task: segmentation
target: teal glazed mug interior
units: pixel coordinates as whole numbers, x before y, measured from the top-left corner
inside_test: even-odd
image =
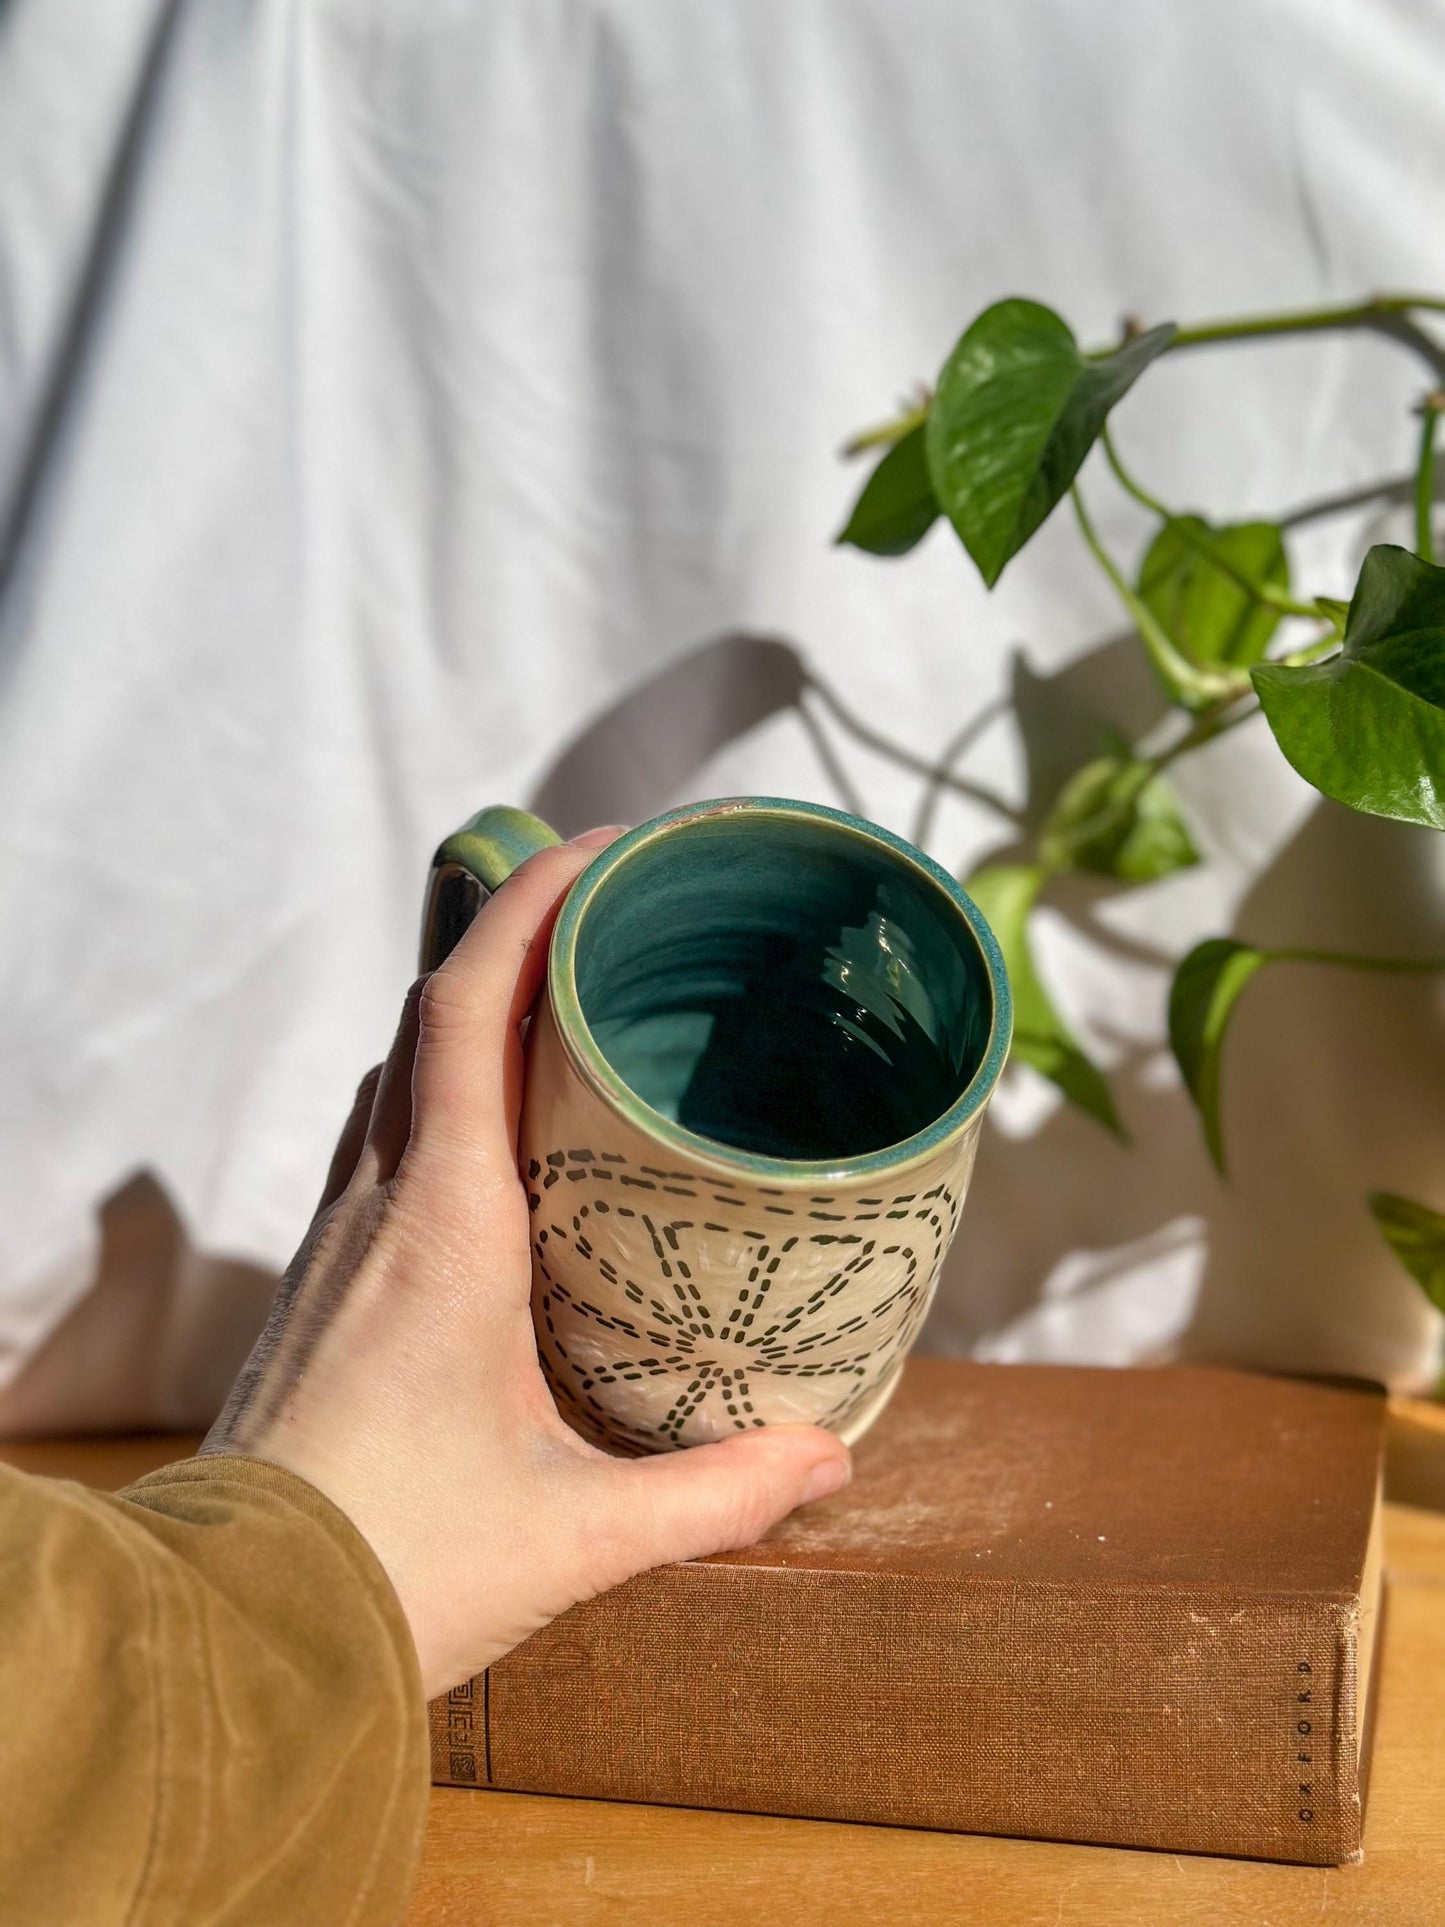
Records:
[[[638,827],[604,848],[570,888],[552,932],[546,990],[530,1026],[519,1156],[533,1221],[534,1313],[543,1368],[564,1416],[585,1438],[628,1455],[700,1443],[766,1422],[820,1422],[852,1442],[882,1411],[925,1316],[962,1204],[985,1108],[1007,1056],[1012,1011],[1007,977],[992,931],[956,881],[918,850],[879,827],[820,805],[749,797],[686,806]],[[437,966],[491,890],[556,833],[518,810],[485,810],[437,851],[423,924],[422,967]]]

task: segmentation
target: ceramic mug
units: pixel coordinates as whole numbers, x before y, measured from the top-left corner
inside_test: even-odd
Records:
[[[562,1413],[580,1433],[615,1453],[635,1454],[699,1443],[771,1421],[816,1421],[855,1441],[884,1408],[928,1309],[968,1182],[984,1110],[1004,1064],[1012,1019],[1007,977],[993,933],[955,880],[919,851],[881,828],[828,808],[777,799],[730,799],[680,808],[621,836],[599,853],[568,891],[551,936],[547,986],[530,1026],[519,1155],[532,1215],[535,1318],[542,1364]],[[527,855],[559,839],[540,821],[514,809],[487,809],[441,846],[434,860],[423,930],[422,968],[439,964],[484,900]]]

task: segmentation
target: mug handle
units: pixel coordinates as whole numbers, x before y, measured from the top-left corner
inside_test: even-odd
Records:
[[[481,811],[439,846],[432,860],[423,916],[420,949],[420,971],[431,972],[443,962],[489,897],[521,863],[539,850],[562,842],[561,837],[537,817],[510,806],[492,806]]]

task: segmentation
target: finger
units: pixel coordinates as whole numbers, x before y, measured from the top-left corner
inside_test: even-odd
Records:
[[[521,865],[484,906],[448,958],[423,984],[418,1007],[419,1030],[412,1084],[412,1137],[417,1150],[461,1151],[512,1163],[522,1076],[522,1027],[543,983],[552,926],[565,894],[596,850],[579,842],[545,848]]]
[[[394,1174],[409,1143],[412,1121],[412,1076],[419,1031],[419,1007],[426,978],[419,978],[411,985],[404,1000],[396,1034],[381,1071],[364,1147],[371,1167],[369,1174],[375,1182],[386,1183]]]
[[[620,1579],[654,1566],[750,1545],[798,1506],[831,1496],[845,1486],[851,1475],[851,1457],[839,1438],[817,1426],[773,1424],[717,1443],[609,1467],[615,1501],[626,1526],[612,1541],[627,1567]]]
[[[334,1151],[317,1210],[317,1216],[329,1209],[346,1188],[354,1172],[364,1143],[383,1066],[379,1064],[367,1071],[358,1087],[353,1104]]]
[[[518,1148],[524,1077],[523,1037],[526,1023],[519,1023],[508,1037],[503,1068],[503,1091],[504,1129],[509,1155],[514,1155]],[[592,855],[623,833],[623,826],[612,825],[594,828],[569,839],[571,846]],[[535,1003],[536,992],[527,1008],[529,1014]],[[550,944],[550,926],[546,938]]]

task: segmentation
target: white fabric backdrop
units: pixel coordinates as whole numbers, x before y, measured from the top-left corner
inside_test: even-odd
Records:
[[[740,626],[783,635],[873,725],[930,753],[1027,664],[1044,694],[1125,718],[1147,705],[1108,594],[1061,515],[989,597],[946,530],[898,565],[829,547],[859,477],[834,458],[842,437],[934,371],[964,322],[1004,292],[1052,301],[1094,342],[1126,312],[1188,318],[1445,282],[1445,31],[1438,10],[1397,0],[1030,0],[652,0],[13,0],[0,16],[0,1340],[0,1423],[204,1414],[302,1227],[356,1075],[384,1049],[410,964],[423,865],[436,838],[485,800],[528,798],[588,720],[713,636]],[[1179,1349],[1415,1378],[1435,1356],[1438,1322],[1375,1241],[1360,1195],[1374,1183],[1444,1202],[1445,1048],[1434,986],[1283,971],[1251,993],[1229,1059],[1233,1189],[1213,1179],[1161,1045],[1165,953],[1218,930],[1368,949],[1442,947],[1442,840],[1319,807],[1255,726],[1179,770],[1208,866],[1050,919],[1042,962],[1076,1028],[1113,1064],[1138,1147],[1124,1151],[1021,1071],[1000,1099],[929,1342],[993,1356],[1127,1360]],[[1418,369],[1391,343],[1335,338],[1168,362],[1120,412],[1120,436],[1157,490],[1208,509],[1271,512],[1408,468]],[[141,1171],[170,1241],[163,1338],[136,1355],[102,1335],[88,1365],[25,1403],[22,1367],[92,1283],[99,1206]],[[793,708],[692,768],[659,747],[654,808],[689,795],[758,790],[838,799]],[[1390,511],[1311,524],[1311,585],[1339,593]],[[833,735],[869,814],[907,831],[918,780]],[[932,847],[958,867],[1002,840],[985,809],[950,801]],[[1008,722],[984,736],[968,770],[1021,797],[1019,732]],[[1142,526],[1103,478],[1092,487],[1101,527],[1127,553]]]

